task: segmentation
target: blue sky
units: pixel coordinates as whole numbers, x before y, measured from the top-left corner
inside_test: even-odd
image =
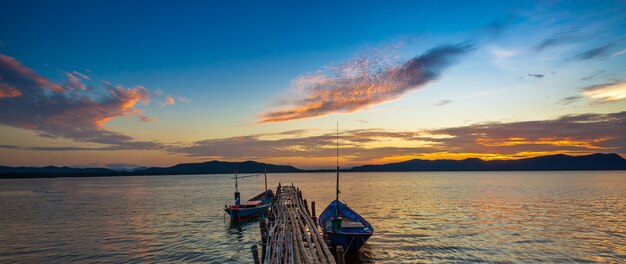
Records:
[[[339,121],[346,132],[346,163],[352,165],[415,158],[515,158],[551,153],[625,152],[623,139],[617,136],[625,127],[615,127],[605,135],[558,135],[540,135],[509,146],[485,146],[451,151],[428,137],[410,140],[375,136],[369,145],[347,139],[358,130],[384,130],[390,133],[425,133],[456,127],[470,127],[487,122],[506,124],[542,120],[558,120],[563,116],[594,114],[600,119],[626,110],[622,97],[626,75],[626,4],[622,1],[446,1],[428,2],[406,1],[378,2],[219,2],[191,1],[164,3],[149,1],[72,1],[50,2],[21,1],[0,4],[0,54],[5,55],[5,75],[10,77],[26,68],[49,81],[47,89],[58,83],[64,90],[38,93],[38,100],[25,100],[28,89],[19,86],[20,77],[0,79],[7,95],[0,97],[0,107],[5,108],[0,127],[5,135],[0,161],[7,165],[99,165],[127,162],[131,165],[165,165],[181,161],[200,161],[210,159],[283,161],[303,166],[324,167],[328,153],[301,144],[280,146],[285,131],[302,130],[307,132],[288,134],[294,139],[309,139],[312,144],[326,145],[311,138],[322,137]],[[90,114],[28,111],[38,101],[51,99],[55,93],[63,94],[66,109],[100,109]],[[219,142],[229,142],[243,136],[251,144],[277,145],[273,153],[226,151]],[[606,138],[598,148],[537,143],[541,139],[590,141],[592,137]],[[95,135],[86,136],[57,123],[61,119]],[[9,113],[23,113],[22,119],[44,120],[45,125],[18,121]],[[415,58],[421,78],[412,69],[398,70]],[[364,149],[378,149],[381,155],[364,154]],[[455,47],[459,50],[437,53],[441,47]],[[396,75],[414,74],[409,79],[397,80]],[[115,102],[115,108],[101,105],[105,101]],[[279,117],[279,122],[267,121],[267,116]],[[520,138],[522,134],[502,138]],[[91,88],[84,90],[77,83]]]

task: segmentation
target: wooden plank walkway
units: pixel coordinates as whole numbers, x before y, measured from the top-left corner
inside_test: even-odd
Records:
[[[302,192],[293,186],[280,186],[279,184],[269,216],[269,220],[264,220],[260,221],[263,246],[263,263],[273,264],[276,263],[296,263],[319,264],[330,263],[335,264],[335,260],[325,241],[315,220],[311,217],[306,200],[302,200]]]

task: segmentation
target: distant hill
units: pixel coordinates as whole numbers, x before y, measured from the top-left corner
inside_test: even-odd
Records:
[[[142,175],[171,175],[194,174],[230,174],[236,171],[240,173],[259,173],[265,170],[269,173],[302,172],[303,170],[287,165],[277,165],[255,162],[253,161],[235,162],[210,161],[202,163],[188,163],[162,168],[158,167],[144,168],[140,168],[129,171],[121,171],[103,168],[82,168],[60,167],[49,166],[45,167],[12,167],[0,166],[0,178],[27,178],[50,177],[75,177],[98,176],[119,176]]]
[[[470,158],[462,160],[424,160],[416,159],[402,162],[377,165],[366,165],[354,167],[348,171],[358,172],[373,171],[539,171],[562,170],[626,170],[626,160],[617,154],[594,154],[583,156],[572,156],[561,154],[513,160],[500,160],[486,161],[475,158]]]
[[[0,166],[0,178],[29,178],[52,177],[62,177],[71,176],[75,177],[94,176],[116,176],[125,174],[126,173],[104,168],[82,168],[60,167],[53,166],[39,167],[14,167]]]
[[[209,161],[211,162],[197,163],[189,163],[179,164],[171,167],[161,168],[155,167],[137,170],[131,173],[133,175],[165,175],[188,174],[227,174],[236,172],[240,173],[259,173],[265,170],[269,173],[303,172],[303,170],[287,165],[276,165],[251,161],[237,162]]]
[[[554,170],[626,170],[626,160],[616,154],[595,154],[584,156],[571,156],[560,154],[515,160],[505,160],[485,161],[475,158],[471,158],[463,160],[422,160],[416,159],[402,162],[377,165],[369,165],[359,166],[343,171],[361,172],[392,171],[531,171]],[[168,167],[139,168],[127,171],[121,171],[103,168],[78,168],[49,166],[45,167],[12,167],[0,166],[0,178],[22,178],[112,176],[153,175],[215,174],[230,174],[236,171],[240,173],[259,173],[265,170],[269,173],[277,173],[331,171],[333,170],[304,170],[288,165],[276,165],[251,161],[234,162],[210,161],[201,163],[186,163]]]

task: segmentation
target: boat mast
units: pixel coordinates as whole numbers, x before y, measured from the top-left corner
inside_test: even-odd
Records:
[[[337,121],[337,125],[336,144],[336,159],[337,165],[336,188],[336,200],[335,204],[336,208],[335,212],[335,216],[339,215],[339,211],[338,207],[339,199],[338,197],[339,193],[339,126]]]
[[[264,169],[265,186],[265,195],[267,198],[267,176],[266,169]]]
[[[239,206],[240,204],[240,194],[238,190],[238,176],[236,170],[235,172],[235,186],[236,190],[234,194],[235,198],[235,205]]]
[[[238,192],[238,178],[236,170],[235,172],[235,182],[236,180],[235,184],[236,192]]]

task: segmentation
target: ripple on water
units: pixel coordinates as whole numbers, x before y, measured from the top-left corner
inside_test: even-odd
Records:
[[[371,222],[376,230],[360,254],[349,260],[355,263],[508,262],[606,262],[623,263],[626,258],[626,209],[626,174],[622,172],[521,172],[439,173],[420,172],[416,173],[342,173],[342,199]],[[251,263],[250,246],[259,242],[258,222],[231,225],[224,217],[223,206],[232,200],[232,183],[228,175],[204,176],[189,176],[32,179],[3,181],[0,185],[0,262],[32,263],[103,262],[180,262]],[[301,188],[308,200],[317,202],[319,213],[334,197],[333,190],[335,175],[331,173],[269,175],[270,186],[292,181]],[[263,179],[250,178],[240,185],[243,200],[263,191]]]

